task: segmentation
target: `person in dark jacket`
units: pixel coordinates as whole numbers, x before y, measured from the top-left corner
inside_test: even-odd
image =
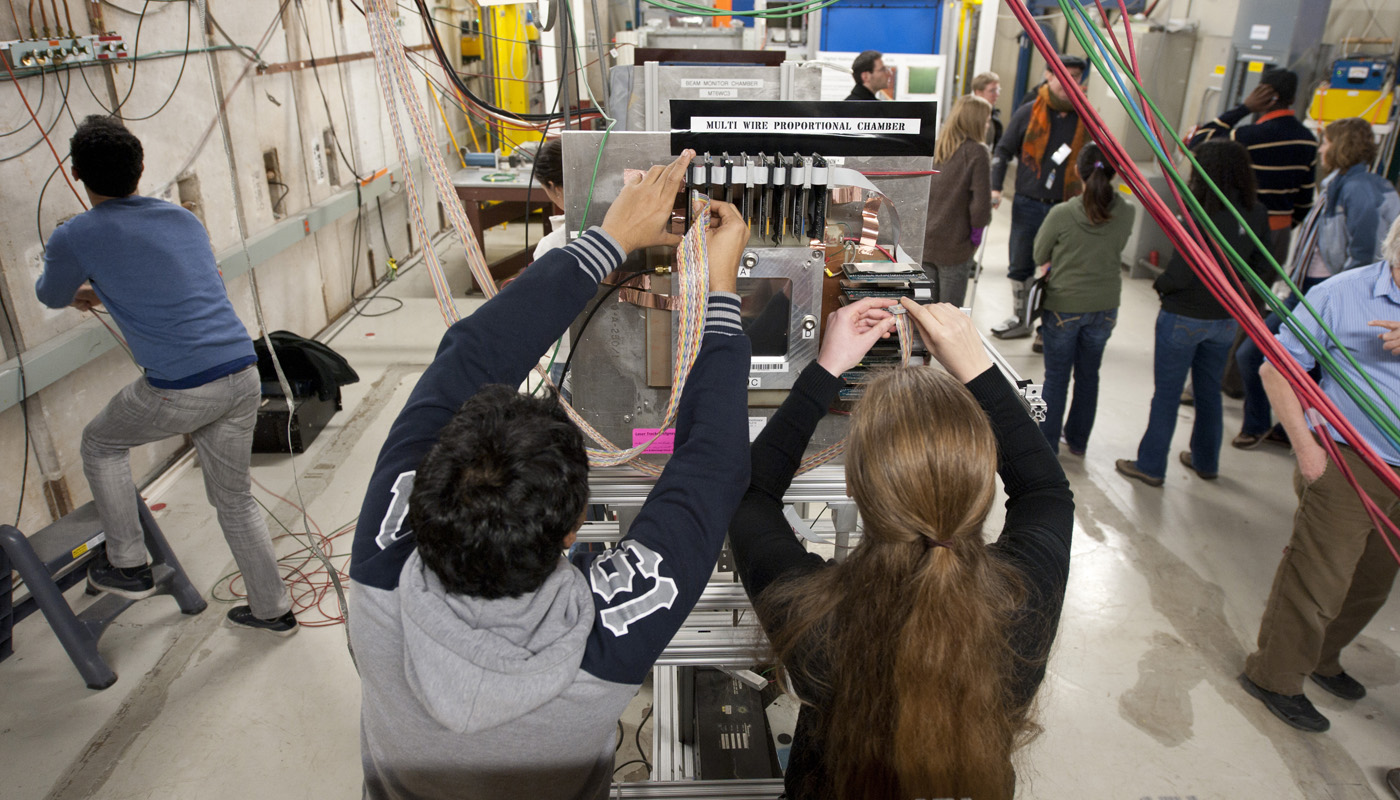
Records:
[[[1065,475],[1005,377],[993,366],[970,319],[950,304],[918,305],[906,298],[901,302],[944,371],[930,365],[890,370],[871,382],[852,414],[845,458],[846,483],[864,521],[864,536],[844,561],[834,564],[804,550],[784,518],[782,501],[816,426],[842,385],[840,377],[890,328],[884,300],[860,300],[831,315],[818,360],[803,371],[788,398],[752,444],[752,482],[729,529],[736,567],[778,658],[802,702],[785,781],[788,798],[967,797],[989,800],[1012,797],[1016,783],[1010,757],[1034,729],[1030,707],[1045,674],[1045,661],[1056,632],[1068,573],[1074,502]],[[984,544],[981,530],[995,496],[998,472],[1007,487],[1006,522],[996,542]]]
[[[992,107],[991,117],[989,121],[987,143],[989,147],[995,147],[1004,132],[1004,127],[997,104],[1001,93],[1000,80],[998,73],[989,71],[980,73],[973,78],[971,85],[971,93],[987,101]]]
[[[879,99],[878,94],[888,88],[891,77],[891,70],[884,64],[882,52],[869,50],[859,54],[853,62],[852,72],[856,85],[845,100],[850,101],[875,101]]]
[[[1033,253],[1036,235],[1052,207],[1077,195],[1083,187],[1073,168],[1082,147],[1090,141],[1090,136],[1072,105],[1067,92],[1053,72],[1047,71],[1045,84],[1037,90],[1033,100],[1016,109],[996,147],[992,159],[991,192],[993,208],[999,206],[1006,173],[1011,160],[1018,162],[1009,241],[1009,276],[1013,285],[1013,315],[992,330],[993,335],[1007,340],[1031,335],[1031,290],[1037,265]],[[1077,57],[1063,56],[1062,63],[1081,84],[1087,79],[1086,63]]]
[[[362,682],[361,749],[366,798],[605,798],[612,779],[615,721],[698,599],[714,568],[728,522],[748,483],[745,379],[752,355],[741,327],[735,280],[748,229],[731,205],[711,203],[719,227],[707,233],[710,287],[703,338],[676,421],[675,451],[626,536],[615,549],[599,554],[560,555],[574,541],[588,496],[588,462],[581,433],[553,398],[534,398],[515,391],[539,358],[596,295],[600,281],[634,250],[680,241],[665,230],[692,151],[628,181],[599,226],[544,256],[473,314],[453,325],[392,426],[374,467],[355,533],[350,566],[349,629]]]
[[[1325,128],[1318,156],[1328,176],[1322,181],[1320,199],[1300,227],[1298,243],[1294,250],[1290,276],[1300,291],[1287,298],[1286,307],[1296,307],[1302,294],[1333,275],[1381,260],[1383,236],[1400,213],[1400,197],[1389,180],[1368,170],[1378,151],[1370,123],[1360,117],[1334,121]],[[1287,447],[1291,445],[1281,425],[1272,424],[1272,409],[1259,374],[1265,358],[1255,342],[1245,339],[1234,353],[1244,390],[1244,415],[1240,433],[1231,442],[1238,449],[1251,449],[1266,441]],[[1272,312],[1264,319],[1271,332],[1278,334],[1283,319]]]
[[[1289,70],[1269,69],[1262,74],[1259,84],[1241,104],[1200,127],[1187,144],[1193,147],[1203,141],[1215,138],[1233,139],[1247,147],[1253,166],[1260,201],[1268,208],[1271,235],[1270,249],[1277,263],[1283,264],[1287,256],[1291,229],[1302,222],[1312,207],[1316,183],[1317,139],[1298,118],[1292,109],[1298,86],[1298,76]],[[1259,115],[1253,124],[1236,127],[1249,114]]]
[[[922,269],[935,286],[934,301],[962,305],[970,275],[976,268],[975,254],[991,218],[989,153],[981,138],[981,132],[985,130],[991,109],[986,101],[972,94],[958,98],[940,131],[935,149],[934,168],[939,171],[931,177],[922,260]]]
[[[1153,285],[1161,297],[1154,355],[1154,391],[1147,428],[1141,440],[1136,458],[1116,461],[1117,472],[1152,486],[1161,486],[1168,466],[1168,455],[1178,416],[1177,405],[1188,373],[1192,376],[1195,395],[1195,416],[1189,450],[1180,452],[1179,461],[1205,479],[1216,479],[1223,432],[1221,385],[1227,358],[1239,326],[1177,252]],[[1268,275],[1267,263],[1231,210],[1236,209],[1259,240],[1268,242],[1267,210],[1258,202],[1252,167],[1246,149],[1237,143],[1222,139],[1207,141],[1193,149],[1201,170],[1226,194],[1229,207],[1208,188],[1199,171],[1191,174],[1190,189],[1229,244],[1257,274]]]

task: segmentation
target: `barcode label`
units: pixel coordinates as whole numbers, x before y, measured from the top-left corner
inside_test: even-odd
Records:
[[[755,360],[751,362],[750,373],[786,372],[790,369],[786,360],[776,361],[759,361]]]

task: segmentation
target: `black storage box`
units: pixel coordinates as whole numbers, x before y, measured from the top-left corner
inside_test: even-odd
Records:
[[[696,750],[697,778],[704,780],[764,779],[781,778],[783,774],[770,735],[762,698],[759,692],[719,670],[710,668],[697,668],[693,670],[694,706],[694,738]]]
[[[294,405],[290,414],[290,438],[288,428],[288,404],[284,396],[262,396],[254,432],[252,451],[256,453],[289,452],[302,453],[342,407],[340,391],[337,387],[333,399],[322,400],[315,394],[294,397]]]

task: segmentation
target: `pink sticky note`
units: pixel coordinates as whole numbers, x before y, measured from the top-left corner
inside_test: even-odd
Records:
[[[649,454],[670,454],[674,452],[674,440],[675,434],[674,429],[667,429],[642,452]],[[633,429],[632,436],[632,446],[635,447],[657,436],[659,429]]]

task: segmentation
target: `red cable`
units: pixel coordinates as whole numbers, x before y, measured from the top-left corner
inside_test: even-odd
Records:
[[[1168,180],[1167,185],[1181,213],[1188,231],[1203,247],[1207,245],[1213,250],[1221,265],[1230,265],[1229,260],[1217,241],[1206,236],[1186,205],[1174,181]],[[1129,55],[1125,57],[1122,46],[1112,26],[1101,0],[1095,1],[1120,59],[1130,64],[1133,75],[1139,87],[1142,81],[1129,16],[1125,14],[1120,14],[1125,30],[1125,35],[1128,45]],[[1137,91],[1139,105],[1152,131],[1168,160],[1172,159],[1170,149],[1172,145],[1163,134],[1155,114],[1149,113],[1150,106],[1143,92]],[[1227,270],[1222,267],[1222,271],[1243,297],[1250,297],[1249,292],[1235,267]]]
[[[866,176],[899,177],[926,176],[940,174],[940,170],[924,170],[920,171],[861,171],[860,174]]]
[[[1066,89],[1075,108],[1105,152],[1170,239],[1211,293],[1231,314],[1290,384],[1303,406],[1316,408],[1353,448],[1371,470],[1400,497],[1400,480],[1363,439],[1352,425],[1267,329],[1249,301],[1234,291],[1209,254],[1193,241],[1140,171],[1088,102],[1081,87],[1075,82],[1021,0],[1008,0],[1008,5],[1021,23],[1025,31]]]
[[[65,181],[84,210],[88,210],[88,206],[76,189],[63,165],[63,159],[59,156],[50,139],[29,103],[6,58],[0,58],[14,86],[31,118],[35,123],[54,157],[63,176]],[[42,9],[42,2],[39,7]]]
[[[1381,510],[1360,485],[1353,472],[1345,462],[1344,458],[1332,437],[1327,433],[1325,423],[1318,422],[1313,427],[1322,443],[1323,447],[1341,472],[1343,476],[1358,492],[1363,505],[1375,528],[1396,560],[1400,563],[1400,554],[1386,535],[1387,530],[1400,542],[1400,529]]]

